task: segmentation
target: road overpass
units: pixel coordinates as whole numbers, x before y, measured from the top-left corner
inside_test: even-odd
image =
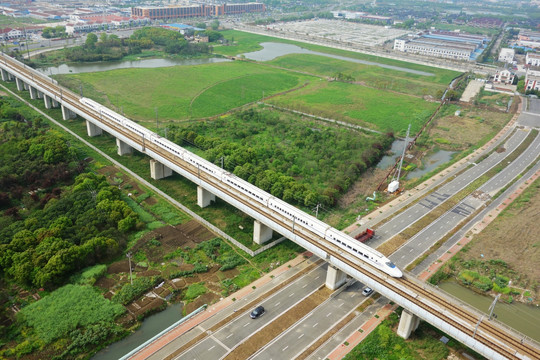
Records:
[[[278,217],[269,209],[254,203],[240,192],[229,186],[204,175],[199,168],[178,158],[131,130],[105,118],[88,106],[80,103],[79,96],[62,87],[54,80],[30,68],[2,53],[0,64],[2,80],[16,82],[18,91],[29,90],[31,99],[43,99],[47,108],[61,106],[64,120],[79,116],[87,121],[88,136],[96,136],[106,131],[116,138],[119,154],[127,154],[135,149],[150,156],[153,177],[157,179],[170,174],[174,171],[191,180],[199,186],[199,205],[204,206],[208,205],[214,196],[218,196],[251,216],[259,223],[259,238],[268,232],[267,227],[278,232],[330,263],[334,279],[326,282],[334,286],[348,274],[405,308],[400,325],[399,333],[406,338],[418,324],[419,319],[425,320],[476,351],[490,359],[540,359],[540,345],[497,322],[486,320],[484,314],[468,308],[409,275],[399,278],[392,278],[343,251],[335,245],[297,225],[296,228]]]

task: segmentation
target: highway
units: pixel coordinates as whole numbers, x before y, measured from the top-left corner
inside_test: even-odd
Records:
[[[426,289],[425,285],[408,276],[401,279],[390,278],[374,269],[358,263],[357,259],[339,250],[322,238],[318,238],[297,226],[293,233],[286,229],[291,227],[279,219],[273,218],[284,230],[286,234],[290,233],[293,239],[301,238],[329,254],[327,260],[375,288],[385,296],[394,300],[425,319],[446,330],[462,341],[473,346],[479,352],[498,358],[531,358],[540,357],[540,350],[529,342],[521,342],[518,334],[514,334],[494,323],[481,323],[475,333],[472,329],[481,315],[473,310],[465,307],[431,288]],[[132,146],[173,167],[174,170],[198,181],[208,181],[219,196],[226,199],[233,199],[232,203],[237,204],[242,210],[256,211],[271,218],[273,215],[263,208],[254,206],[232,190],[210,179],[197,176],[198,170],[191,165],[183,163],[155,145],[142,140],[125,128],[120,128],[112,123],[97,119],[95,113],[78,102],[78,97],[41,75],[38,75],[6,57],[1,67],[18,76],[25,74],[22,78],[30,84],[35,83],[41,91],[50,93],[56,99],[73,109],[79,114],[98,122],[105,130],[127,142]],[[227,341],[220,336],[219,340]],[[229,345],[224,344],[223,350]]]

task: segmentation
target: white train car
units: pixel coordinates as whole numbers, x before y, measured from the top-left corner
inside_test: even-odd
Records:
[[[332,242],[344,250],[365,262],[369,263],[375,267],[394,277],[402,277],[402,272],[391,261],[378,251],[357,241],[351,237],[331,227],[327,232],[326,239]]]
[[[178,157],[191,164],[200,171],[233,188],[255,201],[279,214],[290,221],[291,226],[297,224],[324,238],[345,251],[356,259],[368,263],[393,277],[402,277],[402,272],[385,256],[368,246],[356,241],[351,237],[331,227],[323,222],[293,206],[275,197],[244,180],[228,172],[200,157],[186,150],[180,146],[156,134],[115,112],[87,98],[81,98],[80,102],[108,119],[117,123],[127,128],[157,145],[174,156]]]

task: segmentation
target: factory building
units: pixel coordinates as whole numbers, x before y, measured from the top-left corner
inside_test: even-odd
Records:
[[[424,55],[461,60],[475,60],[478,55],[482,52],[489,39],[483,36],[453,32],[437,31],[430,31],[425,33],[420,33],[406,39],[396,39],[394,43],[394,50],[398,51],[415,53]]]

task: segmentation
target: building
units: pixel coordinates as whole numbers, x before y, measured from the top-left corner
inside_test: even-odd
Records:
[[[81,19],[77,22],[71,23],[66,24],[66,34],[72,35],[75,33],[82,33],[95,31],[104,29],[104,27],[108,29],[114,29],[127,26],[137,26],[147,24],[151,20],[142,18],[142,19],[127,18],[127,17],[110,16],[106,18],[100,17],[85,19]]]
[[[193,5],[171,6],[164,7],[144,6],[132,7],[132,17],[142,17],[154,20],[159,19],[168,19],[194,17],[202,17],[224,15],[237,14],[255,12],[265,12],[265,5],[261,3],[255,3],[234,4],[210,5],[201,4],[199,5]]]
[[[528,52],[526,56],[526,64],[533,66],[540,66],[540,54],[536,54]]]
[[[359,20],[366,20],[378,22],[382,22],[390,25],[392,19],[390,17],[373,15],[363,12],[345,11],[341,10],[339,11],[332,11],[333,17],[338,19]]]
[[[396,39],[394,43],[394,50],[398,51],[415,53],[423,55],[462,60],[475,60],[478,55],[482,52],[489,39],[483,36],[454,32],[438,31],[434,30],[427,32],[417,34],[407,39]]]
[[[506,69],[497,72],[494,76],[493,81],[494,83],[510,85],[514,82],[515,77],[514,73]]]
[[[536,71],[532,71],[530,70],[526,72],[525,85],[525,89],[523,90],[536,90],[536,91],[540,90],[540,72]]]
[[[25,37],[24,33],[20,30],[7,27],[7,28],[0,29],[0,40],[5,41],[20,39]]]
[[[511,63],[514,61],[515,51],[514,49],[506,48],[502,48],[499,55],[498,60],[500,62]]]
[[[523,47],[536,48],[540,48],[540,34],[539,32],[527,31],[520,31],[519,35],[518,36],[518,45]]]

